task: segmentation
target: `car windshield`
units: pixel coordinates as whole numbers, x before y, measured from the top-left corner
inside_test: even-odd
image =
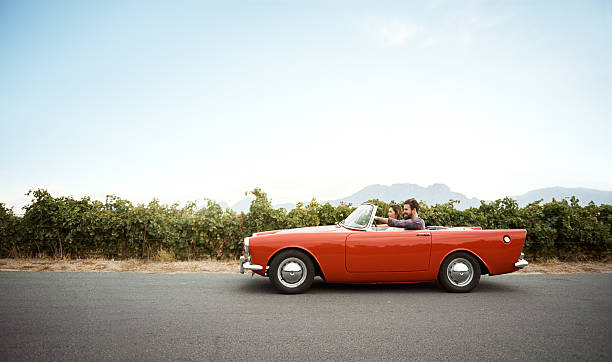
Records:
[[[371,204],[362,204],[349,215],[344,221],[342,225],[349,228],[355,228],[362,229],[367,227],[370,221],[371,216],[375,209],[375,206]]]

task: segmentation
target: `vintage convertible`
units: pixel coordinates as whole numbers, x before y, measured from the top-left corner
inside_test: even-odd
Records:
[[[528,265],[522,250],[526,236],[526,229],[498,230],[484,230],[480,227],[428,227],[424,230],[383,229],[374,223],[377,206],[371,203],[364,203],[358,207],[343,221],[336,225],[258,232],[244,239],[245,256],[241,256],[240,273],[249,270],[262,276],[268,276],[274,286],[282,293],[300,293],[306,291],[311,285],[315,276],[319,276],[327,282],[354,283],[406,283],[438,281],[448,292],[469,292],[477,286],[482,274],[497,275],[516,271]]]

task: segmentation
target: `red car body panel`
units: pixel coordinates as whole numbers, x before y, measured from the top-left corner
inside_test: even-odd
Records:
[[[456,251],[468,251],[479,259],[491,275],[508,273],[520,270],[514,265],[520,257],[527,231],[523,229],[501,230],[483,230],[479,228],[448,228],[436,230],[406,230],[389,232],[381,231],[357,231],[338,226],[324,226],[257,233],[249,238],[249,246],[251,263],[264,266],[263,270],[253,272],[262,275],[266,275],[266,270],[275,254],[285,249],[294,248],[303,250],[310,254],[318,265],[326,282],[369,283],[416,282],[434,281],[437,277],[439,269],[445,257]],[[503,242],[504,236],[510,236],[510,243]]]
[[[385,235],[381,232],[362,232],[348,235],[345,243],[346,263],[346,271],[350,273],[391,272],[407,272],[426,271],[429,267],[431,247],[431,232],[401,231],[403,232],[389,232]]]

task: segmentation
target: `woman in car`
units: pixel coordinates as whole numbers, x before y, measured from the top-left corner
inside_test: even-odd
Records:
[[[402,208],[400,205],[396,204],[391,204],[388,210],[388,218],[396,219],[397,220],[401,220],[403,215]],[[377,225],[377,229],[382,230],[389,231],[393,231],[404,230],[400,228],[388,227],[388,226],[384,224],[379,224],[381,225]]]
[[[400,220],[402,219],[403,211],[400,205],[396,204],[391,204],[388,211],[388,217],[393,219]]]
[[[397,204],[391,204],[388,211],[388,217],[392,219],[401,220],[403,219],[403,210],[401,206]],[[384,230],[387,231],[403,231],[403,229],[401,228],[392,227],[388,227]]]

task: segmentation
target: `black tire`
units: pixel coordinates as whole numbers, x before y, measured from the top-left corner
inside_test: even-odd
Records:
[[[480,265],[474,256],[466,252],[457,252],[446,257],[440,268],[438,276],[438,280],[441,286],[448,292],[461,293],[471,292],[479,283],[481,272]]]
[[[289,249],[281,252],[275,256],[270,264],[268,275],[271,282],[278,291],[285,294],[295,294],[302,293],[311,287],[314,277],[315,271],[314,264],[310,256],[303,252],[295,249]],[[297,271],[299,268],[301,272]]]

